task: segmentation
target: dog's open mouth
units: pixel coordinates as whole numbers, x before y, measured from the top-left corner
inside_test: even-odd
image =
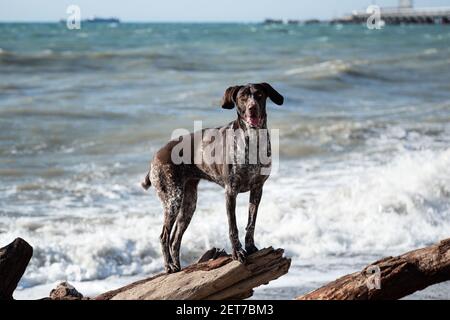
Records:
[[[251,127],[260,127],[260,126],[262,122],[262,118],[258,117],[251,116],[247,116],[246,115],[245,120]]]

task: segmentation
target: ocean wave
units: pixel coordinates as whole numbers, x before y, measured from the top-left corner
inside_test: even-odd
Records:
[[[48,117],[55,118],[79,120],[83,119],[86,120],[91,119],[95,120],[104,119],[122,119],[128,115],[125,112],[121,113],[120,112],[92,110],[85,110],[55,109],[56,110],[46,109],[27,108],[19,107],[11,108],[0,110],[0,115],[7,117],[29,117],[44,118]]]
[[[333,120],[331,116],[324,119],[308,119],[300,118],[295,124],[279,122],[275,123],[272,128],[280,129],[280,154],[289,158],[301,158],[307,156],[323,156],[333,154],[337,152],[350,152],[362,148],[368,153],[378,152],[384,156],[386,152],[405,149],[416,150],[427,148],[441,148],[450,144],[450,127],[443,125],[436,120],[418,124],[413,122],[391,123],[385,123],[373,120],[358,121],[344,118]],[[433,109],[429,108],[428,112],[431,118]]]
[[[48,49],[37,52],[28,53],[18,52],[6,52],[0,56],[0,67],[11,67],[18,71],[23,68],[32,67],[36,70],[45,69],[51,67],[58,71],[72,71],[76,73],[86,70],[95,70],[99,69],[112,70],[120,70],[139,69],[143,67],[164,70],[187,71],[215,71],[219,72],[232,71],[259,71],[262,63],[271,62],[271,60],[261,61],[256,61],[253,59],[237,59],[228,52],[229,48],[225,50],[225,58],[212,52],[201,52],[200,54],[194,49],[179,49],[175,48],[171,50],[164,47],[158,48],[141,48],[137,50],[118,50],[106,49],[102,51],[98,50],[88,51],[56,51]],[[239,54],[246,53],[242,48],[237,48],[234,53]]]
[[[307,74],[319,77],[322,76],[327,76],[339,74],[348,71],[352,69],[353,64],[348,63],[341,60],[329,60],[331,61],[326,61],[311,65],[291,69],[286,71],[285,74],[289,76]]]
[[[0,56],[0,67],[9,68],[17,72],[25,68],[33,67],[35,72],[40,71],[69,72],[79,73],[84,71],[101,70],[110,71],[125,70],[129,71],[130,69],[139,70],[143,68],[153,68],[163,70],[188,71],[222,71],[231,69],[236,70],[240,70],[245,67],[248,68],[246,63],[230,66],[223,66],[220,59],[215,57],[205,57],[205,59],[193,59],[177,52],[178,51],[168,52],[165,48],[160,48],[159,52],[152,49],[146,50],[141,49],[137,50],[118,50],[94,51],[90,52],[82,51],[68,51],[56,52],[49,50],[45,50],[35,53],[22,53],[8,52]],[[253,68],[255,69],[259,66],[253,63]]]
[[[392,254],[431,243],[445,237],[450,224],[449,198],[450,182],[450,149],[438,152],[426,151],[406,152],[395,157],[388,163],[375,164],[368,162],[359,164],[346,162],[344,166],[327,170],[310,168],[297,177],[279,179],[289,183],[297,195],[294,201],[292,195],[275,192],[270,197],[278,196],[277,201],[263,210],[272,214],[271,219],[267,219],[263,211],[260,215],[262,227],[276,245],[284,246],[291,252],[303,257],[330,255],[361,254],[367,253],[385,255],[387,250]],[[274,219],[278,220],[276,229],[267,228]],[[275,212],[287,212],[280,216]]]
[[[293,77],[292,76],[318,80],[319,79],[333,78],[346,75],[356,78],[364,78],[380,80],[387,80],[388,78],[382,76],[373,70],[369,70],[370,63],[365,60],[358,60],[350,62],[341,60],[330,60],[310,65],[305,65],[300,67],[288,69],[284,74],[286,76]]]
[[[427,48],[418,52],[396,53],[391,55],[377,56],[372,56],[365,59],[357,59],[351,60],[334,59],[316,62],[303,59],[306,61],[300,61],[301,66],[295,66],[298,61],[293,62],[294,67],[290,67],[284,72],[284,76],[291,77],[300,77],[308,79],[321,79],[332,78],[347,75],[356,78],[364,78],[390,82],[407,80],[408,75],[402,76],[393,76],[391,71],[394,66],[407,73],[411,71],[411,68],[418,69],[426,69],[436,65],[442,68],[448,66],[448,59],[442,59],[448,56],[448,49]],[[389,70],[384,70],[384,66],[389,66]]]
[[[88,52],[84,51],[65,51],[57,52],[47,49],[39,52],[31,53],[2,52],[0,56],[0,65],[20,67],[24,67],[31,66],[35,67],[52,65],[57,64],[74,64],[81,67],[87,63],[111,62],[111,60],[142,60],[150,61],[160,59],[170,59],[173,57],[167,54],[142,50],[135,51],[131,50],[97,51]]]

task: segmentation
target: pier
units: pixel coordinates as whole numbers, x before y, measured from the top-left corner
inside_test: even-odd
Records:
[[[450,7],[432,7],[414,8],[412,1],[404,0],[400,0],[398,7],[394,7],[380,8],[380,19],[386,24],[396,25],[403,24],[450,24]],[[366,23],[369,18],[372,14],[365,11],[360,11],[354,10],[352,14],[341,18],[332,20],[331,23],[342,23],[347,24]]]
[[[414,8],[412,0],[399,0],[398,7],[380,7],[380,19],[386,24],[392,25],[409,24],[450,24],[450,7],[430,7]],[[317,19],[301,20],[295,20],[293,19],[285,21],[281,19],[266,19],[263,24],[281,24],[298,25],[319,24],[323,23],[327,24],[365,24],[374,13],[369,13],[365,10],[355,10],[351,13],[343,17],[325,21],[321,21]]]

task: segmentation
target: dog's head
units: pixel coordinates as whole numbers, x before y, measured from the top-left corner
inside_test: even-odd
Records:
[[[267,117],[266,110],[266,99],[268,98],[277,105],[282,105],[284,101],[283,96],[278,93],[269,83],[260,83],[258,84],[248,84],[244,86],[233,86],[228,88],[225,92],[222,102],[222,108],[231,109],[236,106],[237,108],[238,117],[248,124],[251,128],[261,128],[265,122]]]

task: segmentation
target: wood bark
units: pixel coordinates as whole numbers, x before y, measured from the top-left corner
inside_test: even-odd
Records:
[[[17,286],[31,258],[33,251],[32,247],[24,240],[20,238],[16,238],[12,243],[0,249],[0,300],[13,300],[13,293]]]
[[[215,249],[209,251],[195,264],[189,266],[179,272],[171,274],[162,273],[150,278],[139,281],[113,291],[107,292],[95,298],[99,300],[127,300],[131,299],[146,300],[162,299],[167,300],[197,300],[202,299],[211,300],[234,299],[242,299],[250,297],[253,293],[253,288],[269,282],[287,273],[291,263],[290,259],[283,257],[283,249],[274,249],[270,247],[261,250],[249,256],[245,264],[235,261],[223,252]]]
[[[415,250],[396,257],[386,257],[367,266],[362,271],[344,276],[322,287],[307,294],[297,297],[300,300],[390,300],[399,299],[431,285],[450,280],[450,239],[446,239],[434,245],[420,249]]]

